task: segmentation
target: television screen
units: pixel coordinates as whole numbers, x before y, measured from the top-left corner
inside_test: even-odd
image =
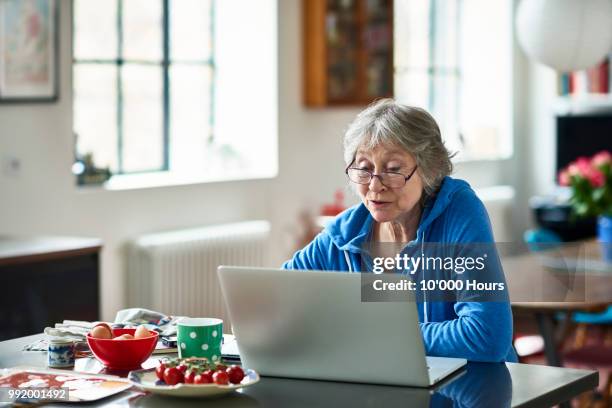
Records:
[[[581,156],[590,157],[603,150],[607,150],[612,152],[612,113],[604,115],[579,115],[557,116],[557,142],[556,175],[563,168],[576,159]]]

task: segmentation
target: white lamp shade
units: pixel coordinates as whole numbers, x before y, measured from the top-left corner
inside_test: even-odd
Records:
[[[518,8],[516,19],[516,31],[519,42],[524,51],[533,59],[558,71],[565,72],[583,69],[591,67],[602,61],[612,48],[612,0],[522,0]]]

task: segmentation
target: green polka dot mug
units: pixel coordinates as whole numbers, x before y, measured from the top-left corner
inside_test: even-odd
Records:
[[[209,361],[217,361],[221,359],[221,349],[223,320],[215,318],[191,318],[187,317],[178,321],[177,326],[177,342],[179,358],[200,357],[204,357],[209,359]]]

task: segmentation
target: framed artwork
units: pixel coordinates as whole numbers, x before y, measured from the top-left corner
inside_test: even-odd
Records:
[[[0,0],[0,103],[15,102],[50,102],[58,99],[58,0]]]

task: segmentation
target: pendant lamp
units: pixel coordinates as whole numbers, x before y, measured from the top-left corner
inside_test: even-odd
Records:
[[[515,24],[519,43],[530,58],[561,72],[567,72],[591,67],[601,62],[612,49],[612,0],[522,0],[518,7]]]

